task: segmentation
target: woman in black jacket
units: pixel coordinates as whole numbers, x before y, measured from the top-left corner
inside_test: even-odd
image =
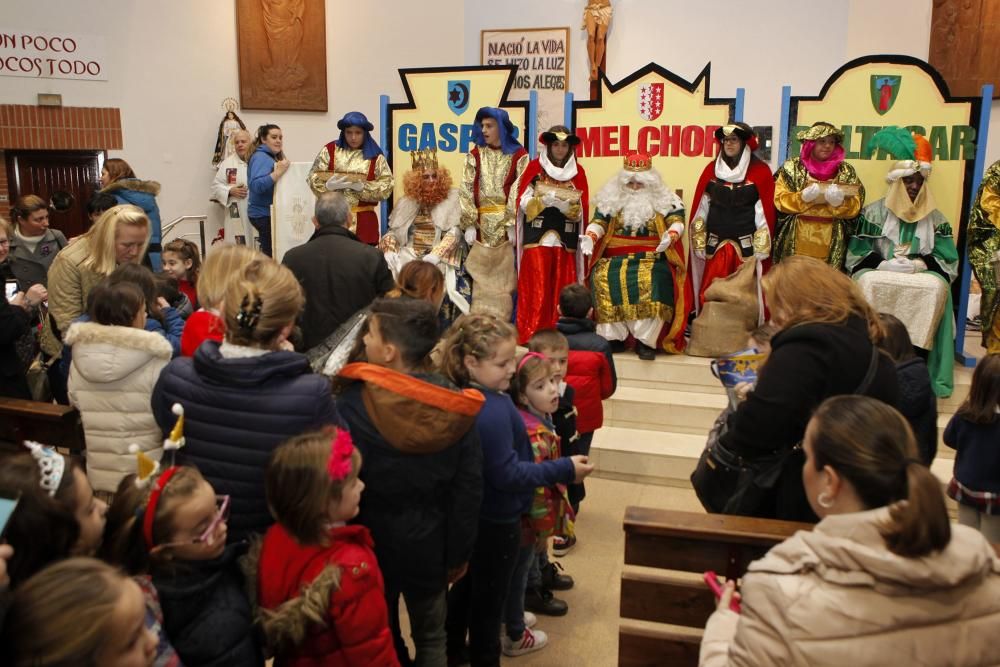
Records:
[[[811,414],[829,396],[858,393],[877,398],[895,407],[899,391],[894,362],[876,347],[884,334],[878,317],[850,277],[820,261],[799,255],[784,259],[762,279],[772,323],[781,328],[772,340],[772,352],[759,374],[757,385],[728,421],[727,430],[718,439],[723,448],[749,461],[759,461],[783,452],[788,454],[776,483],[764,492],[759,504],[739,512],[753,516],[812,522],[817,520],[806,499],[801,474],[804,457],[800,445]],[[874,371],[866,383],[869,367]]]
[[[233,542],[264,531],[273,523],[265,498],[264,473],[271,451],[287,438],[331,424],[339,423],[329,380],[312,372],[305,356],[290,350],[287,341],[304,301],[301,287],[290,270],[261,255],[238,276],[233,277],[224,297],[225,338],[223,342],[205,341],[191,358],[176,358],[164,369],[154,389],[151,401],[155,418],[166,435],[176,420],[170,409],[175,402],[184,407],[186,445],[178,453],[178,463],[196,466],[219,494],[231,496],[231,517],[228,523],[228,541]]]

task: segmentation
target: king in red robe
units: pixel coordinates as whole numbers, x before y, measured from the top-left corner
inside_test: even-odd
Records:
[[[558,318],[557,306],[560,292],[566,285],[584,280],[583,256],[577,252],[577,246],[589,213],[589,190],[585,170],[577,163],[574,150],[580,139],[560,124],[543,133],[539,139],[547,148],[539,157],[529,163],[521,177],[518,192],[517,245],[518,266],[517,309],[516,321],[520,343],[524,343],[539,329],[554,327]]]
[[[758,145],[756,135],[751,127],[744,123],[732,123],[716,130],[715,137],[720,145],[719,157],[705,166],[694,195],[695,211],[691,217],[691,231],[688,291],[688,305],[697,314],[703,306],[706,290],[715,279],[729,276],[751,257],[758,258],[758,279],[769,268],[772,236],[775,220],[774,195],[774,179],[768,166],[752,154]]]

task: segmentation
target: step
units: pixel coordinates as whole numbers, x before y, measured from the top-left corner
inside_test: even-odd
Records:
[[[606,425],[646,430],[669,431],[704,435],[727,404],[726,395],[681,390],[626,387],[619,387],[612,397],[604,402],[604,416]]]
[[[597,476],[638,483],[653,484],[690,488],[690,477],[704,448],[707,436],[687,433],[606,426],[595,433],[590,455]],[[951,480],[954,460],[939,455],[932,464],[931,470],[944,485]]]
[[[648,483],[673,486],[690,487],[690,476],[705,444],[705,436],[692,434],[616,427],[604,427],[595,433],[590,455],[597,476],[640,483]]]

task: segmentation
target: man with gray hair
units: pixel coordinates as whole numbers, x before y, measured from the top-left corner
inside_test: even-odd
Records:
[[[394,280],[383,255],[378,249],[362,242],[347,228],[350,216],[350,206],[340,192],[326,192],[317,197],[313,222],[316,231],[307,242],[284,253],[283,262],[294,274],[303,288],[306,303],[299,321],[302,332],[301,351],[307,351],[320,343],[356,312],[394,287]]]

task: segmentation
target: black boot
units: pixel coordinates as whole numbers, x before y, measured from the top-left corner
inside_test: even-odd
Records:
[[[655,360],[656,354],[656,350],[640,341],[636,341],[636,352],[639,359],[648,361],[651,360]]]
[[[561,564],[554,562],[549,562],[541,571],[543,588],[551,590],[562,591],[572,589],[574,585],[574,581],[571,576],[559,573],[564,569]]]
[[[565,601],[558,599],[553,596],[552,592],[544,588],[527,588],[525,595],[525,602],[524,606],[525,610],[538,614],[553,616],[562,616],[567,614],[568,610],[568,605]]]
[[[626,349],[625,342],[620,340],[609,340],[609,345],[612,353],[624,352]]]

